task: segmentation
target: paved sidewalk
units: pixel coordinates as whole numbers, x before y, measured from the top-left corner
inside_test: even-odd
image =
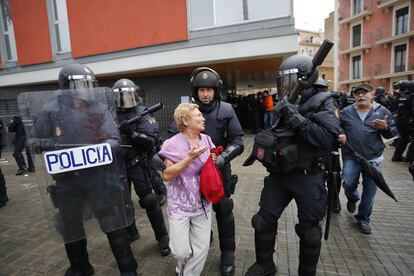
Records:
[[[407,169],[407,163],[393,163],[389,161],[394,148],[386,147],[385,156],[384,176],[399,200],[398,204],[378,190],[372,218],[373,234],[368,236],[360,233],[352,215],[346,212],[346,199],[341,191],[341,196],[343,212],[333,215],[329,242],[323,241],[321,257],[318,267],[318,275],[414,275],[414,184]],[[62,275],[69,265],[62,244],[52,241],[42,206],[39,190],[33,173],[26,176],[15,176],[17,168],[11,154],[5,154],[9,162],[0,165],[5,175],[10,199],[6,207],[0,208],[0,276],[21,275]],[[236,236],[237,247],[236,256],[236,275],[243,275],[247,269],[255,260],[254,247],[254,233],[250,223],[251,218],[258,209],[258,202],[266,171],[257,163],[247,168],[240,166],[251,150],[253,136],[247,135],[245,153],[233,162],[233,171],[239,175],[239,181],[234,198],[235,202]],[[161,257],[145,211],[140,209],[134,194],[137,223],[142,237],[131,245],[139,266],[139,270],[142,275],[174,275],[174,261],[171,256]],[[297,221],[295,203],[290,203],[279,222],[276,252],[274,256],[278,266],[278,275],[297,275],[298,257],[298,239],[294,230],[294,225]],[[97,275],[120,275],[104,233],[88,240],[88,246],[91,262],[95,269]],[[220,254],[215,219],[212,224],[215,232],[215,239],[211,247],[203,275],[219,275]]]

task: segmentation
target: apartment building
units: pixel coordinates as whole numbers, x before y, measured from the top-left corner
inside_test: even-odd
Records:
[[[294,27],[293,0],[202,0],[177,0],[173,1],[157,0],[90,0],[86,1],[64,0],[0,0],[0,118],[17,113],[16,98],[19,92],[56,89],[58,72],[67,63],[78,62],[88,65],[96,74],[101,85],[111,87],[118,78],[130,78],[140,86],[147,105],[162,101],[167,107],[157,115],[163,127],[170,123],[172,112],[182,96],[189,94],[189,75],[197,66],[208,66],[218,71],[224,82],[224,93],[232,92],[241,87],[263,87],[274,86],[276,72],[284,58],[297,52],[297,34]]]
[[[349,91],[354,87],[362,83],[368,83],[375,87],[382,86],[387,89],[392,89],[393,82],[405,79],[413,79],[414,75],[414,16],[412,11],[414,0],[337,0],[336,5],[338,17],[338,36],[339,40],[338,59],[338,90]]]

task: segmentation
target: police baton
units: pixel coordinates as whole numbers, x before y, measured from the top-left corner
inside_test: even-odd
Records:
[[[54,147],[60,149],[74,148],[77,147],[90,146],[94,144],[58,144],[60,143],[56,144],[55,143]],[[126,145],[122,144],[118,146],[121,146],[119,147],[128,148],[132,148],[132,145]]]
[[[312,65],[313,63],[311,70],[308,75],[311,77],[319,65],[321,65],[334,44],[331,40],[325,39],[315,55],[312,60]],[[299,78],[293,90],[288,98],[288,102],[292,104],[295,104],[301,91],[305,89],[307,84],[306,82],[307,80],[303,78]],[[277,127],[279,123],[281,118],[280,114],[280,110],[275,110],[277,118],[275,119],[275,123],[273,124],[272,129],[273,129]]]
[[[164,105],[160,102],[144,110],[144,112],[137,116],[128,120],[127,122],[130,124],[132,124],[143,119],[143,118],[149,114],[152,114],[158,111],[159,110],[164,108]]]
[[[339,173],[337,170],[338,166],[340,166],[339,161],[339,152],[336,150],[331,152],[332,160],[332,162],[330,170],[328,173],[327,181],[328,193],[328,205],[326,219],[324,238],[326,240],[328,240],[329,236],[331,218],[333,207],[334,202],[336,198],[338,192],[337,189],[337,174]]]
[[[334,44],[331,40],[325,39],[315,55],[312,60],[313,65],[309,75],[311,75],[314,73],[318,66],[322,64]],[[305,84],[306,80],[299,78],[297,83],[288,99],[289,102],[293,104],[295,103],[297,99],[299,94],[305,87],[304,82]]]

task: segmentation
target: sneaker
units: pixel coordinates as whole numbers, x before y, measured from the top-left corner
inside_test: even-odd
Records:
[[[349,213],[354,213],[356,210],[356,202],[350,201],[348,199],[347,205],[347,209]]]
[[[371,234],[372,232],[371,225],[370,227],[369,223],[365,223],[365,222],[358,221],[358,226],[361,232],[365,234]]]

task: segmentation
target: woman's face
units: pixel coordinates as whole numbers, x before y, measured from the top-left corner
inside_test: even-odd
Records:
[[[204,131],[205,127],[205,120],[202,114],[199,110],[200,109],[194,109],[191,113],[191,114],[187,123],[187,126],[188,128],[197,132],[201,132]]]

